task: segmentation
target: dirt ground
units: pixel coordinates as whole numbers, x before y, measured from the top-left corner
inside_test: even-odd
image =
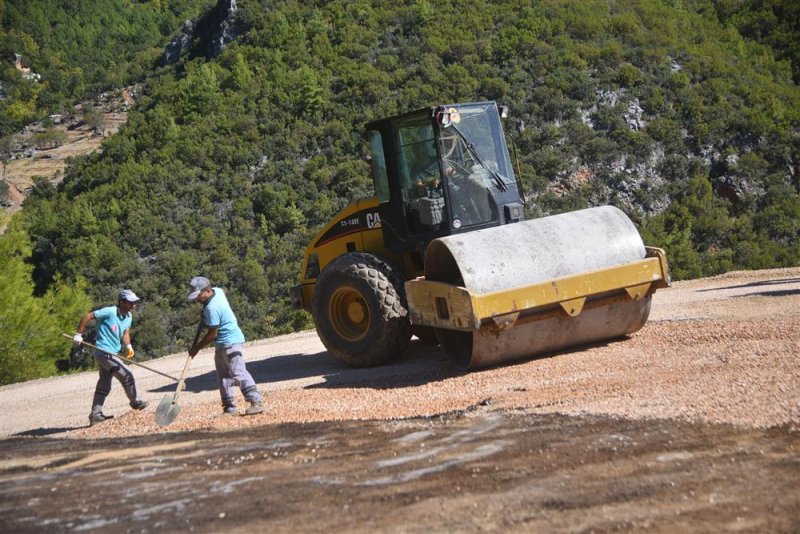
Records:
[[[86,424],[96,373],[91,372],[0,387],[0,532],[116,531],[120,532],[385,531],[511,531],[800,532],[800,268],[734,273],[676,284],[655,294],[649,324],[629,338],[467,374],[456,370],[439,350],[415,340],[398,363],[375,369],[348,370],[327,354],[313,331],[246,344],[247,364],[265,397],[266,413],[249,417],[222,417],[210,351],[203,351],[193,362],[177,420],[164,429],[152,420],[157,402],[174,391],[175,382],[141,368],[134,368],[141,394],[153,404],[143,412],[132,412],[116,382],[104,410],[116,418],[90,428]],[[179,376],[186,355],[178,354],[146,363],[165,373]]]

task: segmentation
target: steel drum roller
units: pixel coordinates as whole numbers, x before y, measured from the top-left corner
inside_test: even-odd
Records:
[[[646,256],[645,247],[635,226],[623,212],[613,206],[602,206],[483,230],[449,236],[432,241],[426,252],[425,279],[462,286],[478,294],[530,285],[580,273],[590,272],[639,260]],[[482,325],[479,331],[466,332],[437,328],[436,333],[441,345],[457,364],[465,368],[483,367],[579,345],[617,338],[636,331],[644,325],[649,314],[651,299],[649,295],[638,300],[626,298],[610,299],[608,295],[594,295],[593,300],[605,299],[603,305],[592,306],[590,301],[580,314],[573,318],[557,310],[537,310],[539,316],[525,317],[509,330],[499,330],[491,324]]]

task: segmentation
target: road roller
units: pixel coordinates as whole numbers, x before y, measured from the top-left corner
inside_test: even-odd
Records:
[[[632,221],[615,206],[600,206],[526,221],[522,191],[514,171],[501,123],[509,111],[494,101],[433,106],[367,123],[364,130],[375,195],[352,202],[317,233],[305,250],[299,284],[292,288],[292,304],[310,311],[324,347],[344,364],[361,368],[392,363],[406,349],[413,335],[426,343],[438,343],[457,366],[465,370],[486,367],[624,337],[640,329],[647,320],[654,291],[671,284],[665,251],[645,245]]]

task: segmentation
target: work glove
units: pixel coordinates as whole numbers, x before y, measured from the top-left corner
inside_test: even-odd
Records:
[[[83,339],[82,334],[78,333],[75,333],[72,339],[73,341],[73,345],[75,346],[79,346],[82,342],[83,344]]]
[[[135,352],[131,344],[127,344],[126,347],[126,357],[130,359],[134,357]]]

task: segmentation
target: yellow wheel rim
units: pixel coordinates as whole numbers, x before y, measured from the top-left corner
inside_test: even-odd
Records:
[[[363,339],[366,335],[369,328],[370,320],[369,308],[361,293],[349,286],[337,288],[329,302],[329,315],[331,324],[338,335],[345,340],[353,342]]]

